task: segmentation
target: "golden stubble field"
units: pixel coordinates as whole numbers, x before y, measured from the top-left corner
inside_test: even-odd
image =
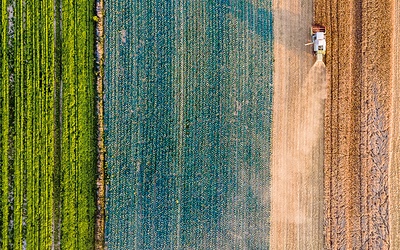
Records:
[[[311,47],[303,46],[310,38],[310,26],[312,22],[313,5],[312,1],[284,1],[276,0],[274,4],[275,63],[274,72],[274,97],[272,161],[271,170],[272,179],[271,190],[271,249],[306,249],[311,243],[317,249],[322,249],[323,243],[323,138],[324,106],[326,95],[326,78],[325,65],[321,62],[314,64],[315,60],[311,52]]]

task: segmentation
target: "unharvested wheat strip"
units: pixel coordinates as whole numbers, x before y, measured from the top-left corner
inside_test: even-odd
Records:
[[[338,169],[344,184],[344,198],[339,205],[345,208],[345,212],[346,228],[345,232],[346,238],[346,244],[339,247],[341,248],[345,246],[348,248],[361,248],[361,205],[359,202],[361,195],[361,189],[360,172],[361,166],[360,151],[361,136],[359,131],[361,126],[361,100],[359,74],[360,76],[360,65],[358,49],[358,36],[360,31],[358,29],[359,21],[358,16],[360,11],[357,7],[357,1],[350,1],[341,0],[339,3],[339,10],[343,13],[339,21],[339,30],[345,30],[340,37],[339,44],[340,55],[339,64],[339,90],[343,85],[343,90],[340,95],[343,93],[343,99],[339,100],[340,109],[338,113],[342,116],[339,120],[339,128],[343,129],[339,137],[339,148],[345,156],[343,161],[339,161],[339,165]],[[348,48],[343,50],[344,44],[351,44]],[[347,42],[344,41],[348,37]]]
[[[393,31],[392,44],[392,90],[391,122],[390,145],[389,182],[389,221],[390,243],[391,249],[400,249],[400,212],[399,208],[400,206],[400,160],[400,126],[398,126],[400,119],[400,110],[398,104],[400,101],[400,45],[400,1],[392,1],[393,5],[392,14],[392,26]]]
[[[331,39],[331,45],[328,49],[329,53],[327,59],[331,59],[329,68],[332,76],[330,85],[332,86],[331,98],[329,101],[331,108],[330,112],[332,117],[330,125],[331,131],[331,155],[329,161],[329,167],[325,167],[326,170],[330,169],[331,180],[327,180],[331,183],[330,190],[331,188],[330,196],[326,199],[330,199],[331,213],[331,218],[332,218],[330,231],[332,228],[332,239],[326,239],[329,243],[333,242],[333,245],[329,245],[328,249],[331,248],[338,248],[336,238],[341,235],[342,229],[340,228],[338,208],[338,198],[343,192],[343,185],[341,181],[338,181],[339,172],[336,166],[338,165],[339,139],[339,127],[338,123],[339,115],[339,102],[337,101],[339,98],[339,88],[338,73],[339,69],[337,66],[339,54],[338,37],[340,33],[338,30],[338,22],[337,18],[334,18],[338,7],[337,0],[333,0],[330,4],[330,12],[327,13],[328,19],[326,24],[331,27],[329,31]],[[325,175],[329,177],[329,174]]]
[[[327,176],[326,195],[326,248],[372,248],[384,248],[387,243],[387,222],[385,208],[385,174],[385,167],[387,159],[387,142],[386,138],[388,97],[390,85],[387,81],[386,68],[389,64],[380,64],[376,62],[380,60],[387,61],[389,46],[380,46],[380,42],[390,37],[391,28],[382,26],[391,23],[390,18],[384,14],[389,8],[390,2],[385,2],[373,0],[357,1],[322,1],[317,1],[315,12],[317,20],[321,20],[331,27],[327,58],[331,79],[331,93],[329,100],[326,131],[328,148],[331,155],[326,161]],[[375,202],[378,196],[382,203]],[[376,32],[377,28],[383,31]]]
[[[363,243],[367,248],[374,249],[387,249],[390,247],[389,236],[389,210],[388,197],[389,137],[389,123],[392,87],[391,84],[391,63],[392,50],[391,46],[392,28],[392,16],[387,14],[392,10],[392,1],[366,0],[362,4],[363,35],[362,39],[363,49],[362,53],[363,57],[362,63],[363,67],[362,77],[363,89],[366,93],[363,97],[364,119],[361,136],[366,138],[366,145],[362,148],[361,157],[368,160],[361,166],[363,174],[362,180],[364,187],[365,198],[361,201],[364,208],[362,225],[367,232],[363,236]],[[382,32],[375,32],[379,29]]]
[[[357,141],[358,136],[353,131],[360,126],[356,110],[359,105],[359,101],[355,90],[357,85],[353,84],[353,74],[352,59],[354,55],[352,48],[341,46],[344,42],[342,37],[354,37],[353,17],[354,7],[354,3],[348,4],[348,2],[338,0],[329,2],[325,1],[318,1],[315,9],[316,21],[321,22],[327,26],[328,36],[328,45],[327,62],[329,75],[333,75],[330,79],[331,83],[327,109],[328,110],[327,119],[326,137],[329,144],[325,147],[328,150],[325,162],[326,192],[325,207],[326,215],[326,248],[339,248],[345,245],[348,247],[352,244],[358,244],[359,238],[354,234],[352,230],[346,230],[346,225],[356,228],[358,227],[359,210],[357,203],[351,202],[351,197],[359,195],[359,182],[353,181],[352,176],[357,176],[357,159],[350,156],[357,154],[353,141]],[[349,104],[349,100],[354,102]],[[338,152],[342,152],[339,156]],[[326,12],[324,16],[324,9]]]
[[[333,32],[333,25],[328,25],[328,21],[330,14],[332,1],[325,0],[321,6],[322,10],[320,11],[319,7],[316,5],[314,14],[320,13],[319,17],[315,18],[316,23],[322,23],[328,28],[327,37],[327,54],[326,58],[327,72],[327,94],[325,114],[325,127],[324,125],[325,133],[325,148],[324,171],[324,187],[325,191],[324,202],[325,209],[324,220],[324,236],[325,234],[324,243],[325,241],[324,249],[330,249],[330,243],[329,243],[333,233],[329,230],[333,222],[331,219],[332,209],[331,211],[332,202],[331,198],[332,194],[332,183],[329,181],[333,178],[332,167],[329,163],[333,161],[333,155],[337,148],[332,142],[336,142],[336,134],[332,133],[333,128],[332,125],[332,120],[337,117],[336,113],[331,112],[333,105],[332,100],[336,98],[337,92],[333,91],[338,87],[331,85],[333,72],[332,65]]]

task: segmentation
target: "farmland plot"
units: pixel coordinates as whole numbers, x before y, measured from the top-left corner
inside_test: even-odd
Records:
[[[398,79],[395,70],[398,66],[398,44],[393,43],[398,40],[398,1],[382,1],[374,0],[348,1],[336,0],[332,1],[318,0],[315,4],[315,20],[325,24],[330,33],[327,55],[327,70],[331,80],[328,85],[327,112],[325,131],[326,141],[326,155],[324,173],[326,177],[325,184],[325,249],[398,249],[400,245],[398,225],[398,154],[398,106],[396,102],[398,95]]]
[[[79,0],[73,1],[64,1],[62,10],[59,1],[13,1],[1,0],[0,43],[1,71],[0,80],[0,115],[1,151],[0,162],[1,170],[0,249],[48,249],[53,248],[86,249],[92,245],[94,240],[94,198],[95,160],[94,123],[93,46],[92,2]]]
[[[272,18],[270,1],[219,1],[213,2],[193,1],[105,1],[106,14],[105,67],[105,139],[107,151],[106,158],[109,177],[107,196],[106,244],[109,249],[233,249],[269,249],[269,164],[272,103]]]

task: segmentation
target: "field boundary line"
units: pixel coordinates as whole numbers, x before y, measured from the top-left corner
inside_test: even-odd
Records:
[[[95,33],[96,79],[96,103],[97,137],[97,177],[96,184],[97,188],[96,205],[95,234],[95,249],[105,249],[105,174],[105,155],[104,132],[104,114],[103,91],[104,67],[104,0],[96,0],[95,19],[96,25]]]

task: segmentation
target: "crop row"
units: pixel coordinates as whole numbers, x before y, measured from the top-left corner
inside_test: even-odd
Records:
[[[8,94],[9,90],[8,77],[9,76],[7,48],[7,22],[8,24],[7,15],[7,6],[6,1],[1,1],[1,17],[0,28],[1,32],[0,47],[1,45],[0,54],[1,59],[0,62],[1,64],[0,77],[0,134],[1,138],[0,143],[1,154],[0,159],[1,174],[0,189],[1,198],[0,211],[0,231],[1,235],[0,240],[0,246],[8,245],[9,212],[8,201],[9,186],[8,183],[8,156],[9,146],[8,142],[9,138],[9,105]]]
[[[2,158],[2,197],[2,227],[1,244],[3,248],[22,249],[24,245],[35,247],[50,248],[52,241],[51,237],[52,225],[52,201],[53,147],[54,101],[53,82],[54,56],[51,49],[53,44],[52,27],[53,22],[51,13],[53,6],[51,1],[38,2],[32,1],[25,4],[21,1],[13,3],[2,1],[2,20],[1,24],[2,38],[1,50],[2,56],[2,82],[1,101],[2,117],[1,121],[2,131]]]
[[[94,196],[96,172],[95,163],[95,148],[94,93],[93,56],[94,52],[93,43],[94,32],[92,19],[93,7],[93,2],[84,0],[70,0],[63,1],[62,22],[62,102],[61,171],[62,211],[61,245],[67,249],[86,249],[94,242],[94,215],[95,209]]]
[[[92,8],[92,1],[63,1],[62,17],[64,25],[54,25],[60,23],[60,16],[54,0],[34,1],[1,1],[0,46],[1,67],[0,102],[0,144],[1,150],[0,161],[1,171],[0,248],[23,249],[48,249],[60,245],[68,249],[85,249],[93,243],[94,194],[95,163],[94,124],[93,49]]]

